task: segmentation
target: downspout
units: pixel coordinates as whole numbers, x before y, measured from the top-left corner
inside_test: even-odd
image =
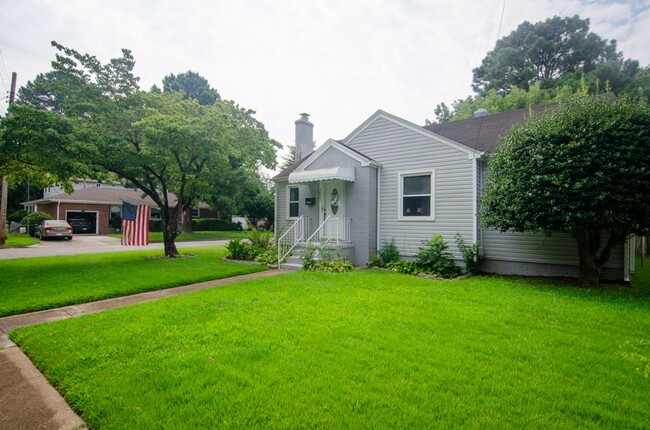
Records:
[[[278,196],[279,192],[278,190],[277,181],[274,186],[275,186],[275,195],[274,216],[274,221],[273,225],[274,235],[276,241],[276,245],[277,245],[278,235],[277,227],[278,219]]]
[[[623,280],[626,282],[630,282],[630,246],[629,239],[626,239],[624,243],[624,249],[623,272]]]
[[[472,169],[473,181],[472,179],[473,187],[473,244],[476,244],[478,240],[478,177],[478,158],[474,157],[472,164]]]
[[[60,220],[60,201],[57,201],[57,220]]]
[[[376,230],[376,249],[379,250],[381,246],[381,233],[380,229],[381,213],[381,166],[377,166],[377,208],[376,225],[377,223]]]

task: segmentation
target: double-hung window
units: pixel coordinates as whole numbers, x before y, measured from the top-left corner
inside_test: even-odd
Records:
[[[299,187],[288,187],[288,218],[299,218]]]
[[[423,171],[425,172],[405,173],[399,174],[399,181],[400,199],[399,203],[400,209],[399,218],[403,220],[434,220],[434,171]]]

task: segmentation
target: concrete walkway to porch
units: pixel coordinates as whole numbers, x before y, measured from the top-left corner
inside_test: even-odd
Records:
[[[82,315],[95,313],[191,292],[236,283],[242,281],[278,275],[287,272],[279,270],[266,271],[161,290],[154,291],[64,307],[0,318],[0,429],[35,429],[62,430],[85,429],[85,423],[70,407],[61,396],[48,382],[22,351],[10,340],[7,334],[14,328],[77,317]]]

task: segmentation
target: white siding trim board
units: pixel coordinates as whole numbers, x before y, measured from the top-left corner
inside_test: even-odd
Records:
[[[478,240],[478,185],[479,181],[478,174],[478,160],[479,159],[475,158],[472,163],[472,169],[473,185],[472,190],[473,194],[472,198],[473,224],[472,232],[473,238],[473,244],[476,244]]]
[[[286,188],[286,212],[285,212],[287,220],[294,220],[299,218],[300,214],[300,188],[296,185],[287,185]],[[292,218],[290,208],[291,203],[297,203],[298,209],[298,215]],[[291,201],[291,189],[298,189],[298,197],[297,201]]]
[[[293,172],[302,172],[315,162],[331,148],[334,148],[347,156],[360,163],[362,167],[371,166],[376,167],[380,165],[378,163],[361,155],[358,153],[347,148],[336,141],[329,139],[320,147],[316,150],[312,156],[307,159],[296,168]]]

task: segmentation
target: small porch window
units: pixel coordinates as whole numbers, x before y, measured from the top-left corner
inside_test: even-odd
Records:
[[[299,218],[299,187],[288,187],[288,218]]]
[[[401,173],[399,188],[400,192],[399,203],[400,208],[399,219],[404,220],[434,220],[434,196],[433,192],[434,186],[434,175],[433,171],[425,171],[427,172]]]

